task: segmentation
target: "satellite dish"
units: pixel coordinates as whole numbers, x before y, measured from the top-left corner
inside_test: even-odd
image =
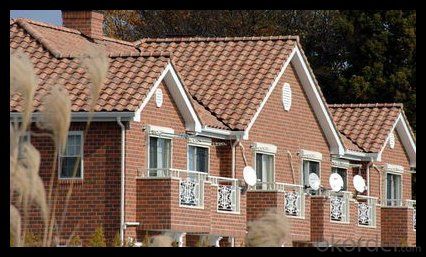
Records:
[[[366,184],[364,179],[363,177],[359,175],[355,175],[353,179],[353,184],[355,188],[359,193],[363,193],[364,192],[366,188]]]
[[[338,173],[335,173],[331,174],[329,179],[329,183],[332,189],[332,191],[338,192],[339,191],[343,188],[344,183],[342,178]]]
[[[243,170],[243,176],[246,183],[250,186],[254,186],[256,184],[257,180],[257,178],[255,170],[250,166],[246,166]]]
[[[320,186],[320,179],[317,174],[314,173],[310,173],[309,176],[309,186],[314,190],[318,190]]]

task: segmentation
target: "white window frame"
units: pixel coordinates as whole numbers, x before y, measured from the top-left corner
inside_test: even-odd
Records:
[[[150,138],[152,137],[164,139],[169,139],[170,141],[170,169],[172,169],[173,165],[173,137],[169,136],[165,136],[163,135],[161,136],[148,133],[147,134],[147,163],[146,165],[147,169],[147,173],[149,176],[150,162]]]
[[[273,181],[270,183],[275,183],[276,181],[276,157],[275,153],[266,151],[254,150],[253,153],[253,166],[256,173],[257,175],[257,154],[260,154],[272,156],[273,160],[273,171],[272,169],[273,175]],[[255,185],[256,189],[256,190],[269,191],[271,191],[267,189],[263,189],[263,183],[262,185],[262,189],[258,189],[257,186],[259,185]],[[257,180],[256,183],[258,182]],[[274,191],[273,189],[272,191]]]
[[[388,171],[385,172],[384,187],[384,196],[385,206],[388,207],[403,207],[403,174],[398,172]],[[387,183],[388,185],[388,174],[400,176],[400,196],[401,196],[399,205],[389,205],[388,200]]]
[[[340,169],[345,170],[346,174],[346,180],[345,178],[344,182],[346,185],[346,189],[344,190],[340,190],[343,192],[349,192],[348,175],[348,169],[344,167],[335,165],[332,165],[331,168],[331,174],[335,173],[339,174],[337,172],[333,172],[333,169]]]
[[[319,166],[318,176],[321,183],[321,167],[322,161],[318,159],[303,158],[302,156],[301,161],[301,165],[300,172],[301,170],[300,185],[305,186],[303,177],[304,175],[304,162],[307,161],[312,162],[316,162],[320,165]],[[310,194],[310,190],[313,190],[309,188],[308,187],[308,191]],[[320,190],[319,188],[318,190],[314,190],[314,191],[318,191],[318,195]],[[309,179],[309,174],[308,177],[307,179]]]
[[[80,177],[71,177],[69,178],[65,177],[61,177],[62,169],[62,157],[66,157],[60,152],[60,153],[58,156],[59,159],[58,164],[58,179],[61,180],[83,180],[84,178],[84,132],[82,131],[69,131],[67,137],[67,142],[68,140],[68,136],[73,135],[79,135],[81,139],[80,151],[81,155],[80,160],[81,164],[81,168]]]
[[[207,149],[207,156],[208,154],[207,163],[207,170],[206,174],[209,175],[210,175],[210,147],[204,144],[199,144],[192,142],[188,142],[187,145],[187,170],[190,171],[189,166],[189,148],[190,146],[194,147],[198,147]],[[200,172],[202,171],[198,171],[196,172]]]

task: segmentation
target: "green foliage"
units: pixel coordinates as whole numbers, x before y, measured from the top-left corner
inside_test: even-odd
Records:
[[[69,243],[69,246],[73,246],[74,247],[78,246],[82,246],[82,243],[80,237],[78,235],[74,235],[71,239]]]
[[[412,127],[416,128],[416,11],[404,10],[371,11],[305,10],[242,10],[220,11],[196,10],[112,10],[104,12],[106,31],[110,36],[132,41],[145,37],[188,36],[201,36],[212,37],[292,35],[299,35],[302,45],[326,98],[329,103],[394,102],[403,102],[405,111]]]
[[[115,235],[114,240],[113,238],[112,246],[115,247],[121,247],[121,241],[120,234],[118,231]]]
[[[92,237],[89,242],[89,246],[94,247],[106,247],[105,237],[104,234],[102,226],[98,226],[95,231],[92,236]]]
[[[24,241],[24,246],[27,247],[38,247],[42,246],[42,241],[39,236],[29,231],[28,231],[25,236]]]

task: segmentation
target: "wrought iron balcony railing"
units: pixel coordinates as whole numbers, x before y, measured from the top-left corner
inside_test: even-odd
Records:
[[[330,218],[332,221],[345,222],[349,222],[349,205],[350,193],[346,192],[330,192]]]
[[[413,218],[412,216],[413,224],[413,230],[416,230],[416,200],[407,200],[407,205],[409,208],[413,208]]]
[[[373,227],[376,226],[376,211],[377,201],[378,201],[377,197],[373,197],[360,195],[358,197],[357,195],[358,205],[358,224],[362,226],[369,226]]]
[[[208,179],[212,185],[217,186],[217,210],[219,211],[228,212],[239,213],[240,209],[240,188],[238,185],[238,179],[229,178],[213,176],[209,176]]]
[[[169,178],[179,179],[179,205],[186,207],[204,207],[204,182],[210,182],[212,186],[217,186],[217,211],[222,212],[239,213],[240,209],[240,188],[238,185],[238,179],[214,176],[209,176],[208,173],[178,169],[170,168],[160,169],[147,169],[146,172],[139,172],[138,177],[150,178],[154,179]]]
[[[203,172],[192,171],[170,168],[161,168],[157,169],[147,169],[146,173],[138,174],[142,177],[153,178],[172,178],[179,179],[179,205],[186,207],[197,207],[202,208],[204,205],[204,182],[208,180],[208,174]]]

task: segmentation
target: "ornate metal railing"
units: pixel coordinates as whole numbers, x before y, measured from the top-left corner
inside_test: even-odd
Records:
[[[238,179],[226,178],[225,177],[209,176],[208,179],[212,185],[217,186],[217,211],[234,212],[240,212],[240,189],[238,186]]]
[[[330,193],[330,217],[332,221],[348,222],[349,220],[349,193],[345,192],[340,192],[336,193],[332,192],[334,193]]]
[[[407,206],[411,208],[413,208],[413,218],[412,216],[413,224],[413,229],[416,230],[416,200],[407,200]]]
[[[275,191],[284,193],[284,213],[289,216],[293,216],[302,217],[304,216],[304,191],[302,185],[291,184],[276,182],[259,182],[255,185],[248,188],[251,191]]]
[[[207,181],[208,174],[203,172],[192,171],[170,168],[164,169],[148,169],[146,174],[138,174],[142,177],[155,178],[172,178],[179,179],[179,205],[182,206],[196,207],[200,207],[204,206],[204,181]]]
[[[376,212],[377,198],[368,196],[359,195],[358,197],[357,195],[358,205],[358,224],[364,226],[375,226],[376,224]]]
[[[283,184],[284,186],[284,210],[286,215],[291,216],[303,217],[304,215],[304,193],[303,186],[299,185],[291,184]]]

